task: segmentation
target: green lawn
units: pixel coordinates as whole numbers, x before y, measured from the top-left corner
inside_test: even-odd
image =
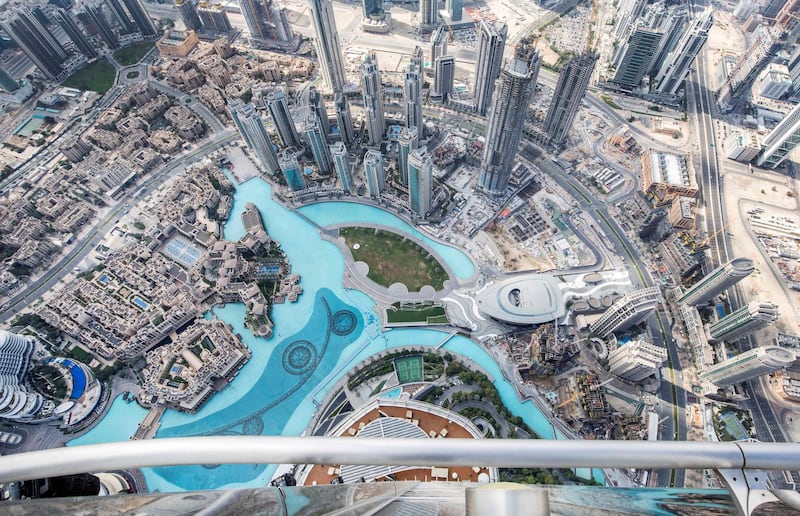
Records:
[[[444,307],[430,304],[431,303],[422,303],[415,306],[402,305],[399,301],[392,306],[386,309],[387,323],[407,323],[416,322],[430,324],[445,324],[449,321],[446,316]]]
[[[116,73],[114,68],[107,60],[103,59],[90,64],[79,70],[65,80],[61,85],[82,90],[90,90],[102,94],[108,91],[113,85]]]
[[[369,267],[368,277],[380,285],[387,287],[396,282],[405,284],[410,292],[416,292],[426,285],[430,285],[437,290],[443,288],[444,281],[448,279],[445,269],[430,253],[414,242],[397,233],[362,227],[348,227],[339,229],[339,235],[343,237],[355,260],[367,263]],[[353,248],[356,243],[358,249]]]
[[[145,54],[146,54],[154,47],[154,43],[150,42],[144,42],[114,51],[114,57],[118,62],[124,66],[128,66],[133,65],[139,62]]]

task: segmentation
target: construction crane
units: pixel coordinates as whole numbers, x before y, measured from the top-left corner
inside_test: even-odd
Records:
[[[580,394],[579,392],[575,392],[570,398],[566,400],[559,404],[556,408],[561,408],[566,405],[574,401],[578,398]]]

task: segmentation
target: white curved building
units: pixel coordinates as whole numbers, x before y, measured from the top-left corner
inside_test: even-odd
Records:
[[[23,382],[30,367],[31,358],[35,350],[35,342],[29,338],[0,329],[0,418],[19,420],[31,417],[37,413],[44,403],[44,399],[39,393],[29,392]]]
[[[478,308],[483,314],[503,322],[516,325],[530,325],[551,322],[564,316],[566,312],[565,303],[556,280],[551,276],[539,274],[525,274],[496,282],[478,294],[476,300]]]

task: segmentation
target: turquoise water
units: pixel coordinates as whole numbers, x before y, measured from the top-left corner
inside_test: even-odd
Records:
[[[382,350],[408,345],[436,347],[448,333],[429,329],[407,328],[381,332],[373,300],[364,293],[343,289],[344,258],[336,247],[320,238],[315,228],[301,217],[272,201],[270,185],[257,177],[238,189],[229,221],[225,227],[225,238],[236,241],[244,233],[240,216],[247,202],[254,202],[260,210],[269,234],[281,243],[292,265],[292,271],[302,276],[301,282],[304,292],[297,303],[276,305],[273,309],[275,332],[270,340],[256,337],[243,325],[245,310],[243,304],[229,304],[206,315],[215,316],[229,323],[252,351],[251,358],[231,384],[213,397],[197,414],[191,415],[170,411],[165,412],[157,437],[200,435],[301,435],[316,411],[315,402],[323,400],[327,392],[353,365]],[[252,465],[207,465],[192,467],[156,468],[144,471],[149,488],[165,491],[264,486],[270,479],[276,466]],[[553,428],[532,402],[520,402],[512,386],[504,380],[499,367],[488,353],[468,338],[456,335],[444,345],[445,350],[463,355],[479,364],[493,377],[501,398],[512,414],[519,416],[542,437],[555,438]],[[128,440],[147,412],[135,404],[127,404],[118,399],[112,405],[109,413],[93,430],[68,444],[75,445]],[[341,203],[327,203],[303,209],[303,213],[321,225],[347,221],[355,210],[366,220],[392,226],[402,230],[405,223],[385,212],[364,206]],[[474,269],[468,258],[459,251],[430,240],[431,247],[442,246],[440,254],[460,277],[472,276]]]
[[[299,211],[320,226],[353,223],[368,223],[388,226],[410,234],[422,240],[449,264],[454,274],[461,279],[469,279],[475,274],[475,268],[473,262],[460,250],[433,240],[396,216],[384,210],[372,206],[345,202],[324,202],[302,207]]]
[[[391,399],[395,399],[399,398],[402,392],[402,388],[398,387],[388,391],[384,392],[380,394],[379,398]]]

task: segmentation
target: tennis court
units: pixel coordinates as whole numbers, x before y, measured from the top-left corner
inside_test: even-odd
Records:
[[[399,358],[394,360],[394,366],[397,373],[399,383],[404,384],[408,383],[419,382],[423,380],[423,360],[421,356],[412,356]]]

